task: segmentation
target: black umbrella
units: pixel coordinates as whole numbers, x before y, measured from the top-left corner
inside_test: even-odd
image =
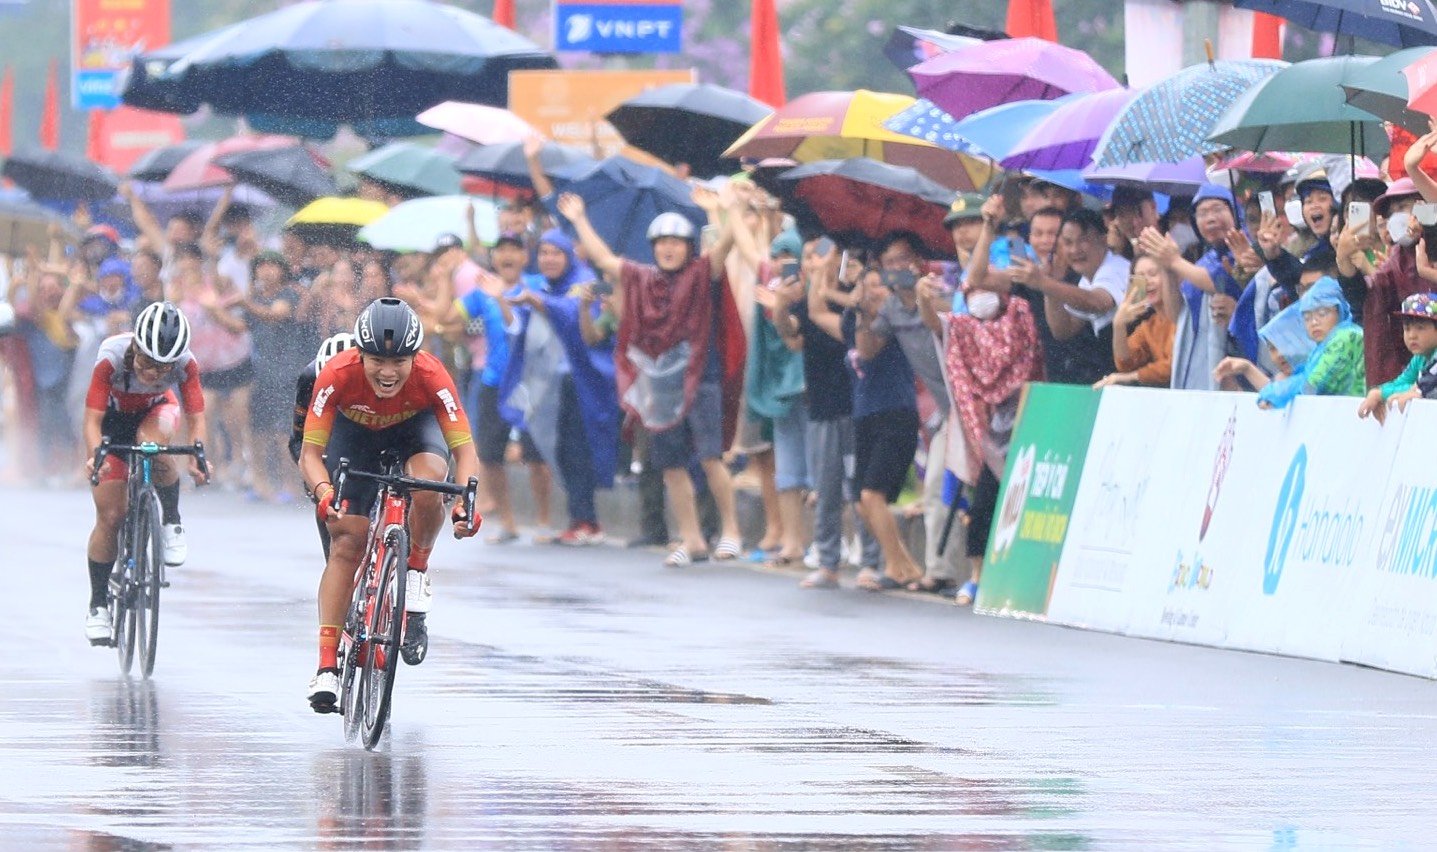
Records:
[[[979,41],[1005,39],[1009,37],[1005,32],[958,23],[950,26],[947,31],[941,31],[905,26],[897,26],[883,48],[886,57],[901,70],[906,70],[940,53],[960,49],[975,44]]]
[[[479,147],[466,154],[457,161],[457,168],[463,174],[484,178],[499,183],[525,189],[534,189],[530,177],[522,142],[507,142]],[[562,167],[591,165],[597,162],[582,150],[574,147],[546,141],[540,155],[541,167],[546,175],[552,175],[553,171]]]
[[[136,181],[159,182],[165,180],[177,165],[190,154],[206,143],[198,140],[187,140],[182,142],[154,149],[144,154],[133,164],[128,173],[128,177]]]
[[[216,158],[215,163],[226,170],[238,181],[260,189],[281,203],[298,209],[318,198],[337,195],[337,187],[332,177],[321,165],[314,153],[306,146],[296,145],[282,148],[250,150],[226,155]]]
[[[97,201],[106,200],[116,195],[118,180],[112,172],[83,158],[60,152],[30,150],[13,154],[0,169],[0,175],[9,179],[36,199],[63,201]]]
[[[1234,6],[1275,15],[1312,30],[1363,39],[1398,47],[1410,47],[1437,44],[1437,9],[1430,0],[1234,0]]]
[[[192,48],[177,60],[173,48],[139,56],[125,91],[125,102],[173,112],[189,112],[206,102],[221,114],[246,116],[252,124],[273,131],[328,138],[339,124],[350,124],[363,135],[410,135],[424,132],[413,116],[446,99],[505,106],[510,70],[555,68],[555,59],[530,41],[484,17],[447,4],[422,0],[314,0],[294,4],[191,40]]]
[[[773,112],[768,106],[740,92],[709,84],[671,84],[650,89],[622,103],[606,116],[628,143],[672,164],[687,163],[695,176],[712,177],[737,171],[738,161],[723,158],[722,153],[747,130]]]

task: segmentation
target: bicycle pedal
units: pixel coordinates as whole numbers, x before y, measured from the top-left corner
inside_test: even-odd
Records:
[[[113,647],[114,644],[112,640],[108,639],[90,639],[89,642],[92,647]]]
[[[160,584],[160,588],[166,589],[171,587],[171,583],[167,580],[161,580]]]

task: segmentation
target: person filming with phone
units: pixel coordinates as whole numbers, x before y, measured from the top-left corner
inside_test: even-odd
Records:
[[[1114,315],[1113,354],[1117,370],[1096,383],[1093,388],[1098,389],[1112,385],[1138,385],[1154,387],[1169,387],[1171,382],[1173,345],[1176,327],[1164,303],[1169,274],[1152,256],[1140,255],[1134,262],[1126,296]]]

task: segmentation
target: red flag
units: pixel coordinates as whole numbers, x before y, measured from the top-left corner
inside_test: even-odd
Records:
[[[1282,27],[1283,19],[1267,13],[1255,12],[1253,19],[1253,39],[1251,57],[1257,59],[1282,59],[1283,54],[1282,43]]]
[[[60,132],[58,67],[57,60],[52,59],[49,64],[40,130],[40,144],[46,149],[54,151],[58,149]]]
[[[516,13],[514,0],[495,0],[492,17],[494,22],[510,29],[516,29]]]
[[[780,42],[780,31],[774,0],[754,0],[752,5],[750,78],[749,91],[751,97],[775,107],[780,107],[786,102],[786,98]]]
[[[1034,37],[1054,42],[1058,41],[1057,27],[1051,0],[1009,0],[1005,31],[1013,38]]]
[[[108,160],[106,125],[107,113],[103,110],[89,110],[89,119],[86,157],[93,163],[102,164]]]
[[[0,79],[0,156],[8,156],[12,153],[13,147],[12,125],[13,117],[14,81],[12,68],[7,64]]]

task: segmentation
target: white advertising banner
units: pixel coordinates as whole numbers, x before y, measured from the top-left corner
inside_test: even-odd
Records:
[[[1405,420],[1400,443],[1383,498],[1373,524],[1377,534],[1368,560],[1355,582],[1354,591],[1344,608],[1350,614],[1341,658],[1366,665],[1437,678],[1437,462],[1437,453],[1432,452],[1433,436],[1437,436],[1437,403],[1411,404],[1405,417],[1392,414],[1388,423]]]
[[[1260,411],[1252,395],[1110,388],[1104,392],[1048,612],[1049,621],[1140,636],[1337,660],[1343,649],[1343,634],[1336,622],[1349,620],[1350,597],[1377,541],[1379,508],[1403,429],[1400,417],[1383,428],[1355,417],[1356,399],[1302,398],[1289,411]]]

